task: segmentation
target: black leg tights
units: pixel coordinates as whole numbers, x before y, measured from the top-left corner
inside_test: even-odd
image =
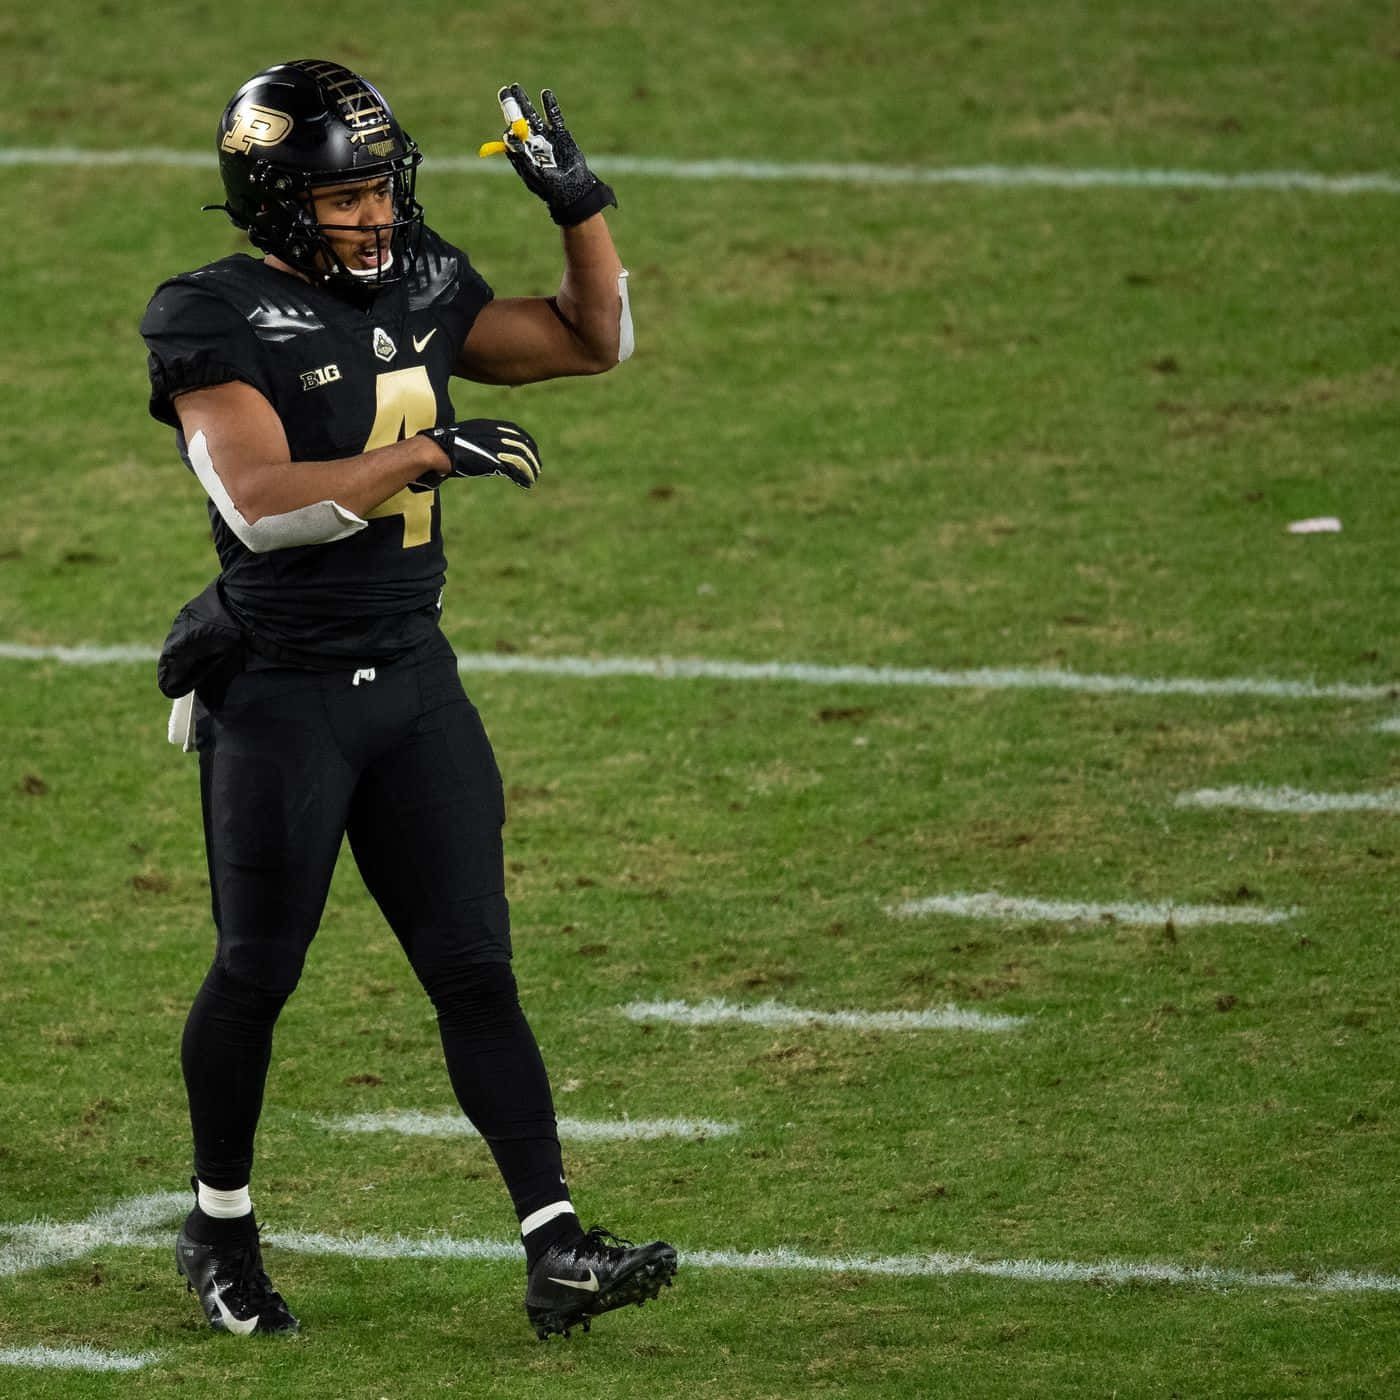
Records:
[[[537,1044],[521,1009],[512,970],[506,963],[482,963],[446,969],[436,976],[420,974],[437,1011],[439,1028],[451,1084],[462,1110],[489,1145],[520,1219],[567,1196],[549,1082]]]
[[[216,963],[210,970],[195,999],[185,1025],[181,1053],[195,1146],[195,1170],[200,1181],[216,1189],[231,1190],[247,1185],[251,1176],[254,1137],[262,1104],[275,1022],[290,993],[270,993],[230,975]]]

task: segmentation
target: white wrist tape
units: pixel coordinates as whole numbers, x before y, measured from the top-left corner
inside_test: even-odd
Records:
[[[198,431],[187,445],[189,461],[199,481],[234,534],[251,552],[260,553],[292,547],[335,542],[367,527],[367,521],[332,500],[328,499],[280,514],[263,516],[252,524],[245,519],[234,504],[216,470],[203,431]]]
[[[622,363],[632,355],[635,347],[634,332],[628,294],[628,272],[623,268],[618,277],[618,289],[620,300],[618,363]]]

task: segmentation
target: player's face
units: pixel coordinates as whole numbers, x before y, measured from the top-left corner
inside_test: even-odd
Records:
[[[331,248],[347,269],[354,273],[372,274],[390,259],[390,230],[375,228],[394,222],[393,179],[384,177],[374,180],[351,183],[314,190],[312,197],[313,214]]]

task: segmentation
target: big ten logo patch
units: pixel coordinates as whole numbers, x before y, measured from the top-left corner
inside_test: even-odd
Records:
[[[306,391],[327,385],[340,380],[342,376],[338,364],[333,363],[328,365],[302,373],[300,379],[302,390]]]

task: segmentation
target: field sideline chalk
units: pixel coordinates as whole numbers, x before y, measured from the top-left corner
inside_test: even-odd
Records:
[[[622,1014],[632,1021],[656,1021],[694,1027],[733,1023],[772,1028],[822,1027],[844,1030],[902,1032],[928,1030],[1007,1031],[1021,1027],[1028,1018],[1016,1016],[981,1013],[950,1005],[935,1009],[862,1012],[848,1010],[828,1012],[785,1006],[771,1000],[751,1005],[737,1005],[722,999],[712,999],[693,1004],[682,1001],[635,1001],[622,1007]]]
[[[600,173],[697,180],[804,181],[896,185],[957,185],[996,188],[1036,187],[1078,190],[1100,188],[1159,189],[1198,189],[1228,191],[1291,191],[1343,195],[1400,193],[1400,177],[1385,172],[1327,173],[1303,170],[1218,172],[1174,169],[1115,169],[986,164],[936,167],[892,166],[861,162],[785,162],[733,159],[680,159],[619,154],[590,157],[590,166]],[[214,159],[206,153],[157,148],[99,150],[57,146],[0,148],[0,166],[93,167],[152,166],[204,169],[214,174]],[[474,154],[430,156],[422,162],[425,172],[510,174],[508,165],[481,160]]]
[[[1247,1271],[1212,1265],[1184,1265],[1162,1261],[1109,1258],[1100,1260],[984,1259],[969,1253],[938,1252],[887,1256],[814,1256],[783,1247],[766,1250],[691,1249],[677,1246],[684,1267],[823,1273],[858,1273],[902,1277],[976,1276],[1028,1283],[1145,1283],[1225,1289],[1244,1287],[1325,1293],[1400,1294],[1400,1276],[1370,1272],[1324,1271],[1315,1274]],[[134,1198],[92,1213],[84,1222],[69,1225],[40,1222],[21,1225],[0,1224],[0,1234],[21,1232],[39,1245],[28,1268],[75,1261],[97,1248],[120,1246],[165,1251],[170,1247],[170,1231],[154,1232],[156,1224],[174,1225],[188,1207],[188,1193],[162,1193]],[[264,1243],[294,1252],[369,1260],[442,1259],[517,1261],[523,1257],[519,1240],[459,1239],[445,1235],[346,1236],[291,1230],[264,1231]]]
[[[465,653],[457,661],[462,673],[550,675],[591,680],[618,677],[664,680],[774,681],[827,686],[847,685],[904,688],[998,690],[1056,690],[1079,693],[1296,700],[1380,701],[1400,698],[1396,684],[1357,684],[1242,677],[1227,678],[1155,677],[1085,673],[1047,668],[993,667],[953,670],[848,664],[830,665],[795,662],[750,662],[660,657],[535,657],[517,654]],[[147,645],[46,645],[0,642],[0,661],[52,661],[72,665],[155,663],[159,648]]]
[[[569,1141],[646,1141],[668,1138],[695,1140],[734,1135],[739,1129],[736,1124],[704,1119],[665,1118],[661,1119],[586,1120],[561,1116],[557,1123],[559,1139]],[[477,1131],[458,1109],[437,1112],[413,1111],[366,1113],[337,1117],[317,1117],[314,1122],[327,1131],[345,1134],[391,1133],[407,1136],[478,1136]]]
[[[130,1372],[146,1368],[160,1359],[158,1353],[150,1352],[131,1354],[105,1351],[89,1345],[61,1347],[36,1345],[0,1348],[0,1367],[77,1370],[93,1372]]]
[[[1177,926],[1228,924],[1272,925],[1286,922],[1300,912],[1241,905],[1200,905],[1164,903],[1095,903],[1008,896],[992,891],[929,896],[892,905],[887,912],[896,917],[912,918],[930,914],[940,914],[985,919],[1061,922],[1109,922],[1134,926],[1162,926],[1169,922]]]
[[[1247,810],[1275,813],[1400,812],[1400,788],[1368,793],[1338,793],[1312,792],[1289,787],[1230,786],[1216,789],[1203,789],[1179,795],[1174,802],[1177,807],[1216,808]]]

